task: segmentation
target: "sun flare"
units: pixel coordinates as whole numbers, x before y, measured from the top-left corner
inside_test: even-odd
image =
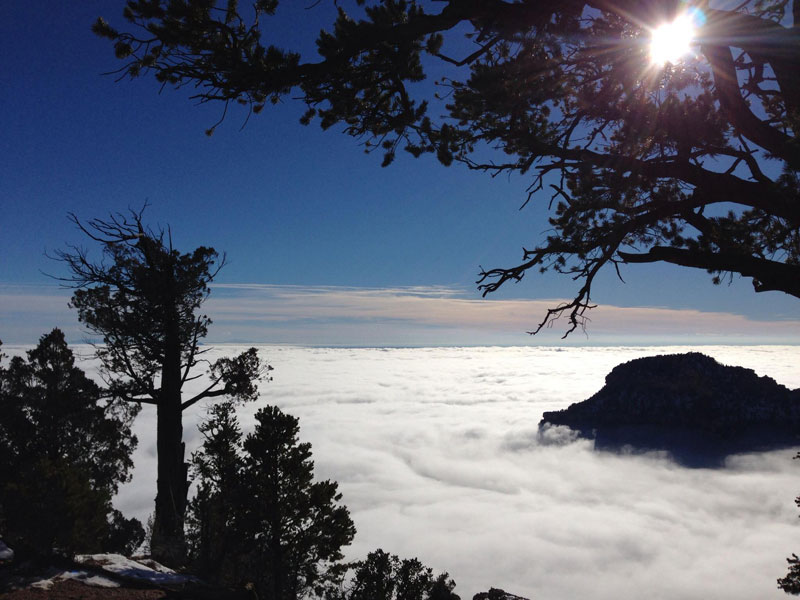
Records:
[[[653,64],[662,65],[669,63],[675,64],[685,56],[690,53],[696,30],[694,20],[690,14],[684,14],[677,17],[674,21],[660,25],[652,31],[650,45],[650,59]]]

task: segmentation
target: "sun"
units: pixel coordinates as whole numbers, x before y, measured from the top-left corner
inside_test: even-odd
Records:
[[[682,14],[670,23],[663,24],[652,30],[650,45],[650,59],[653,64],[660,66],[668,63],[675,64],[691,52],[691,48],[696,32],[695,22],[691,14]]]

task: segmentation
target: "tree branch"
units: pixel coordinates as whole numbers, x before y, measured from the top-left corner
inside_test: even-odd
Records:
[[[213,386],[210,387],[198,394],[192,398],[186,401],[181,404],[181,409],[182,411],[188,408],[203,399],[217,397],[225,395],[229,392],[226,388],[210,391]],[[214,385],[216,385],[217,381]]]
[[[728,46],[719,46],[706,43],[701,46],[701,50],[711,65],[719,101],[721,106],[726,112],[731,122],[740,133],[775,156],[781,157],[795,167],[800,167],[800,158],[794,156],[789,147],[791,138],[780,131],[766,124],[751,111],[741,94],[732,53]]]
[[[627,263],[641,263],[666,262],[686,267],[699,268],[714,272],[729,272],[738,273],[753,279],[753,285],[756,292],[771,291],[782,291],[800,299],[800,266],[782,263],[775,261],[732,252],[706,252],[670,247],[654,246],[647,253],[641,254],[618,252],[619,256]]]

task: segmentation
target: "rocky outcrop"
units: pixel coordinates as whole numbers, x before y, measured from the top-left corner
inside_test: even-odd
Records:
[[[508,593],[501,589],[491,588],[488,592],[479,593],[473,596],[473,600],[528,600],[525,598]]]
[[[598,449],[667,450],[677,461],[690,466],[714,466],[722,463],[728,454],[800,445],[800,390],[790,390],[768,377],[760,377],[750,369],[722,365],[712,358],[698,352],[637,359],[617,366],[607,375],[605,386],[595,395],[564,410],[544,413],[540,428],[563,424],[585,436],[593,438]]]

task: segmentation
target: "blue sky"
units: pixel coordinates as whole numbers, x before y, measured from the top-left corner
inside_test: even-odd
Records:
[[[365,155],[359,142],[336,131],[322,132],[316,124],[304,128],[298,122],[304,106],[289,100],[252,118],[243,129],[244,113],[233,111],[211,138],[203,132],[220,118],[221,106],[196,106],[184,91],[163,90],[151,79],[118,82],[103,73],[118,67],[109,43],[90,34],[91,23],[100,15],[119,26],[123,2],[106,0],[73,3],[9,2],[0,4],[0,90],[0,210],[0,340],[27,343],[57,324],[78,341],[83,334],[65,305],[69,294],[42,273],[63,274],[62,266],[46,258],[45,253],[83,240],[66,218],[69,211],[86,220],[150,203],[146,217],[153,224],[169,224],[179,249],[210,245],[227,254],[229,263],[219,276],[218,306],[225,304],[224,318],[217,317],[209,340],[353,345],[481,343],[559,343],[560,326],[532,341],[524,332],[539,322],[545,302],[570,296],[576,283],[559,275],[532,276],[493,295],[490,308],[474,309],[480,298],[474,283],[480,267],[510,266],[520,259],[522,245],[532,247],[546,231],[546,197],[520,211],[528,177],[492,178],[457,167],[445,168],[427,156],[417,160],[401,155],[393,166],[382,170],[378,155]],[[594,299],[617,317],[593,315],[588,342],[605,343],[646,340],[657,344],[684,335],[714,341],[796,342],[800,313],[798,301],[777,293],[756,295],[746,279],[714,287],[706,274],[668,266],[632,266],[623,270],[624,285],[610,271],[596,282]],[[297,2],[284,18],[283,41],[311,40],[327,18],[330,2],[308,12]],[[245,328],[237,324],[237,309],[276,316]],[[671,310],[658,329],[636,319],[654,308]],[[475,317],[473,310],[515,315],[514,319]],[[313,304],[307,315],[286,309]],[[416,308],[407,306],[409,296],[421,299]],[[700,310],[706,331],[693,319]],[[343,315],[342,302],[353,308]]]

